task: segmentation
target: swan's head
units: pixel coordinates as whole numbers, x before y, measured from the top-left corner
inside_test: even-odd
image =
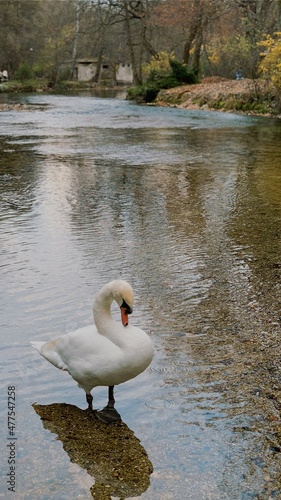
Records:
[[[111,283],[112,293],[114,299],[120,307],[121,313],[121,318],[123,326],[127,326],[129,321],[127,316],[133,312],[133,307],[134,301],[133,290],[131,286],[126,281],[122,280],[116,280]]]

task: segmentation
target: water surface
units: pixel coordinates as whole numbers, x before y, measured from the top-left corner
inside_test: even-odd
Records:
[[[92,302],[97,291],[105,282],[118,277],[128,280],[135,290],[135,309],[131,321],[148,332],[155,344],[155,357],[150,368],[136,379],[116,388],[117,407],[125,422],[139,440],[154,468],[148,489],[140,495],[142,499],[264,499],[280,497],[280,377],[278,343],[280,328],[281,126],[277,120],[227,114],[138,106],[117,98],[102,99],[94,96],[30,95],[17,98],[33,105],[33,109],[21,112],[2,112],[0,118],[1,146],[0,169],[1,210],[0,214],[1,276],[1,407],[3,447],[1,469],[3,478],[8,473],[7,386],[16,387],[16,497],[26,499],[63,499],[92,498],[90,490],[96,478],[71,460],[56,434],[45,428],[31,404],[69,403],[82,409],[86,407],[84,394],[66,373],[58,371],[31,349],[29,340],[46,340],[92,322]],[[93,390],[95,408],[106,404],[106,388]],[[0,497],[7,498],[7,485],[5,479],[0,486]]]

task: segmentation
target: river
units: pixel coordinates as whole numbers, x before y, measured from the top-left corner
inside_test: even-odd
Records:
[[[1,334],[1,498],[35,499],[141,498],[145,500],[262,499],[281,498],[280,475],[281,466],[280,320],[281,156],[281,124],[278,120],[225,113],[138,106],[123,99],[121,95],[104,98],[87,93],[76,95],[52,95],[36,94],[4,97],[26,103],[32,107],[22,111],[7,111],[0,114],[1,150],[0,164]],[[91,466],[82,466],[73,457],[57,431],[40,419],[32,404],[53,405],[62,412],[63,402],[85,410],[85,394],[65,372],[59,372],[30,347],[29,340],[47,340],[92,322],[92,302],[102,284],[116,278],[124,278],[132,284],[135,294],[135,309],[130,321],[148,332],[155,346],[155,356],[150,368],[138,377],[115,388],[116,407],[152,465],[142,491],[133,488],[123,497],[107,484],[90,473]],[[7,393],[15,390],[15,426],[7,424]],[[96,388],[93,392],[95,407],[101,408],[106,402],[106,388]],[[15,458],[16,497],[9,488],[10,458]]]

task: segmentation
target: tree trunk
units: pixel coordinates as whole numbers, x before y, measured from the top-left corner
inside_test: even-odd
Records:
[[[190,53],[192,46],[192,44],[195,38],[197,30],[192,30],[189,34],[189,35],[184,45],[183,56],[183,63],[187,65],[189,64],[190,58]]]
[[[201,49],[203,41],[203,36],[204,30],[208,24],[209,20],[208,19],[207,13],[204,9],[206,4],[201,0],[197,0],[193,2],[194,11],[193,15],[193,19],[190,25],[188,37],[184,46],[183,62],[187,65],[191,66],[190,61],[190,52],[194,43],[194,53],[192,59],[192,69],[199,73],[199,69],[201,54]]]
[[[80,15],[81,9],[79,4],[79,0],[77,0],[76,7],[76,26],[73,45],[72,56],[70,74],[70,80],[73,80],[74,78],[75,67],[76,61],[77,51],[78,41],[80,26]]]
[[[96,72],[94,76],[91,80],[91,81],[96,83],[99,82],[99,81],[101,77],[102,65],[102,61],[103,57],[104,47],[101,47],[101,48],[99,52],[98,59],[97,63]]]
[[[141,85],[142,83],[141,79],[139,75],[133,46],[132,33],[131,34],[130,18],[129,13],[128,4],[127,0],[124,2],[125,14],[125,22],[127,31],[127,35],[128,45],[130,56],[132,67],[134,84]]]
[[[281,0],[277,0],[277,30],[280,31],[281,29]]]
[[[202,31],[200,30],[199,29],[195,39],[195,46],[194,51],[192,64],[192,68],[197,76],[199,73],[200,67],[201,49],[203,41]]]

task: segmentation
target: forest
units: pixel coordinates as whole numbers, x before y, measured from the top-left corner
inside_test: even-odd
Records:
[[[158,59],[160,54],[167,54],[202,76],[216,75],[228,78],[235,78],[235,72],[239,69],[245,78],[268,77],[277,87],[281,85],[280,55],[281,51],[281,0],[0,0],[1,29],[0,34],[0,71],[7,70],[11,79],[16,77],[20,69],[37,78],[43,77],[55,82],[61,79],[71,80],[75,78],[74,69],[77,60],[92,58],[97,59],[97,69],[94,79],[99,82],[102,64],[108,63],[112,69],[122,62],[130,63],[132,69],[134,85],[141,85],[145,78],[145,64]]]

